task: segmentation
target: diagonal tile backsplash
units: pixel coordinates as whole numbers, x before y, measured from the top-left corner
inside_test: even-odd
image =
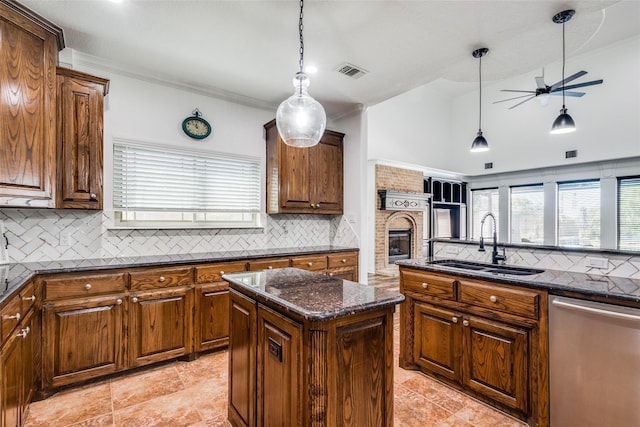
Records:
[[[111,221],[102,211],[35,209],[0,209],[0,221],[4,222],[9,244],[9,258],[11,262],[22,262],[121,257],[148,255],[199,253],[232,250],[306,247],[330,245],[348,247],[359,247],[358,239],[344,216],[304,215],[272,215],[266,217],[264,228],[250,229],[180,229],[128,230],[107,228]]]

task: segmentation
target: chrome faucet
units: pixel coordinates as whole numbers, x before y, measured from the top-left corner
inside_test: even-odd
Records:
[[[485,252],[484,242],[483,235],[483,228],[485,220],[490,216],[493,220],[493,243],[492,260],[492,264],[498,264],[498,261],[503,261],[503,263],[507,259],[504,246],[502,249],[502,255],[498,254],[497,245],[497,229],[496,219],[494,215],[490,212],[486,213],[481,221],[480,236],[480,245],[478,250],[481,252]]]

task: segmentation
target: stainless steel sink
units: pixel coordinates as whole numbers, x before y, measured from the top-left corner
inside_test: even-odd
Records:
[[[538,269],[501,265],[489,264],[469,261],[453,260],[446,259],[444,260],[439,260],[431,261],[430,264],[453,268],[497,274],[501,274],[522,276],[538,274],[544,272],[544,270]]]

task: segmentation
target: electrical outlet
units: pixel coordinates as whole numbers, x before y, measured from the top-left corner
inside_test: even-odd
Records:
[[[458,248],[454,246],[450,246],[446,248],[446,254],[455,255],[459,253],[459,248]]]
[[[70,230],[64,230],[59,233],[59,246],[70,246],[71,244],[71,234],[72,234]]]
[[[587,267],[592,267],[602,269],[607,269],[608,267],[608,259],[604,258],[596,257],[586,257],[585,263]]]

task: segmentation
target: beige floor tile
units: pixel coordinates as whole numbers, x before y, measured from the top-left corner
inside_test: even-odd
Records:
[[[155,398],[186,389],[178,373],[175,364],[169,364],[157,368],[153,368],[115,379],[111,382],[111,388],[114,410],[118,410],[130,406],[145,402]]]
[[[114,411],[114,427],[174,427],[189,426],[197,423],[203,421],[198,411],[193,406],[189,393],[182,391],[180,392],[162,396],[133,406],[129,406],[123,409]]]

